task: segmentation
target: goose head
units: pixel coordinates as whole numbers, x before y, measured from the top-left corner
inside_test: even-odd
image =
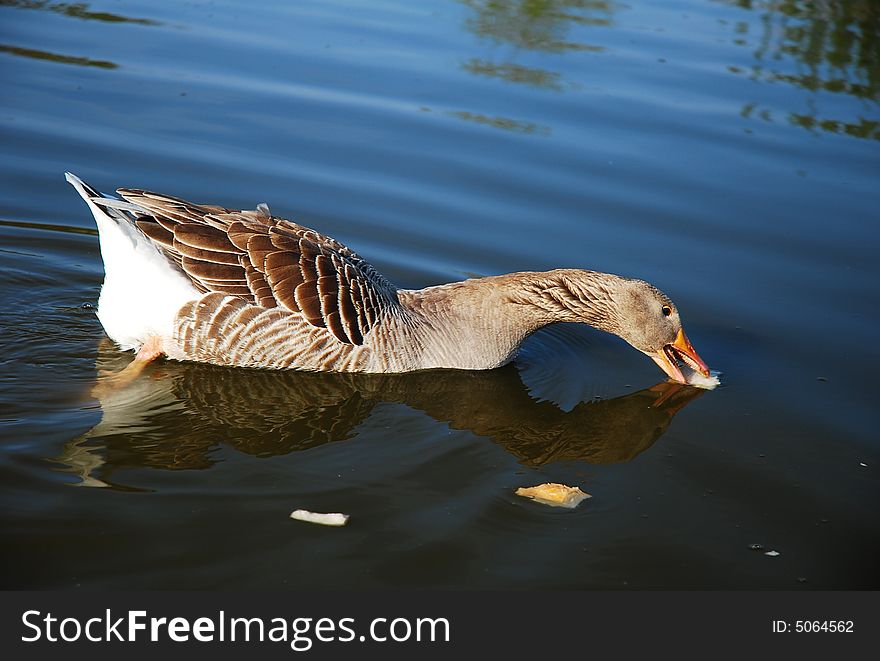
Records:
[[[679,365],[679,360],[704,376],[709,377],[709,368],[696,352],[684,331],[678,308],[665,294],[649,283],[639,280],[622,280],[620,290],[615,297],[617,309],[618,335],[635,348],[648,356],[673,380],[682,383],[687,382]]]
[[[665,293],[645,281],[589,271],[567,270],[558,272],[561,277],[558,281],[566,295],[559,296],[559,288],[551,288],[553,301],[566,309],[564,320],[582,322],[618,335],[632,346],[648,356],[675,382],[688,383],[679,365],[680,361],[704,376],[709,377],[709,368],[696,352],[684,331],[678,308]]]

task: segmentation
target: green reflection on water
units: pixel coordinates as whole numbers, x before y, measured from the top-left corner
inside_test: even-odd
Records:
[[[597,0],[460,0],[476,14],[466,20],[466,28],[482,37],[510,44],[519,48],[551,52],[578,51],[598,52],[604,49],[600,46],[568,40],[568,32],[573,24],[592,26],[606,26],[611,24],[610,16],[614,3]]]
[[[131,23],[145,25],[162,25],[158,21],[142,18],[134,18],[106,12],[90,12],[88,3],[67,3],[51,2],[47,0],[0,0],[0,6],[6,6],[24,9],[30,9],[48,11],[79,19],[118,23]]]
[[[722,0],[743,9],[760,12],[761,34],[752,40],[747,39],[751,24],[744,22],[737,23],[734,29],[739,36],[733,43],[753,49],[754,62],[748,71],[735,67],[728,68],[732,73],[746,75],[753,81],[785,84],[809,93],[805,110],[782,110],[783,121],[813,131],[848,135],[857,138],[880,140],[880,115],[878,105],[880,98],[880,4],[874,0],[809,1],[805,0]],[[819,104],[824,94],[842,95],[863,101],[852,117],[828,116]],[[751,102],[743,105],[742,116],[773,122],[780,113]],[[878,119],[866,117],[862,113],[878,114]],[[841,113],[836,103],[834,113]]]
[[[610,26],[613,3],[599,0],[459,0],[474,12],[464,22],[465,28],[482,39],[510,47],[504,52],[493,51],[491,57],[472,57],[461,64],[462,69],[475,75],[550,91],[560,92],[577,86],[563,80],[561,73],[541,67],[514,61],[524,50],[546,55],[561,54],[573,52],[602,52],[604,47],[572,39],[569,34],[573,26]],[[463,120],[499,129],[526,134],[549,135],[551,131],[549,127],[528,121],[506,117],[490,116],[476,112],[452,111],[447,114]]]
[[[45,231],[52,231],[66,233],[91,235],[92,236],[98,236],[98,232],[96,228],[85,228],[55,224],[41,223],[36,223],[24,221],[17,221],[4,219],[0,219],[0,227],[13,227]]]
[[[106,69],[114,69],[118,68],[118,64],[104,60],[95,60],[85,57],[64,55],[41,50],[17,47],[8,45],[0,45],[0,52],[8,53],[17,56],[65,64],[89,67],[94,67]]]
[[[437,113],[481,125],[512,132],[544,136],[550,135],[552,129],[548,126],[542,125],[531,122],[500,116],[490,116],[463,110],[455,111],[448,110]],[[429,113],[436,112],[431,108],[422,105],[419,109],[420,112]]]
[[[477,58],[473,58],[462,64],[462,68],[474,74],[497,78],[514,83],[526,84],[555,91],[560,91],[564,89],[560,81],[560,74],[553,72],[512,63],[503,63],[497,64]]]
[[[465,111],[452,111],[447,114],[463,120],[504,130],[528,134],[549,135],[551,131],[550,127],[539,125],[535,123],[496,116],[495,117],[487,116],[482,114]]]
[[[614,3],[590,0],[459,0],[475,12],[465,22],[465,27],[482,39],[512,47],[511,51],[501,54],[493,53],[493,59],[471,58],[461,65],[463,69],[473,74],[554,91],[563,91],[566,86],[559,73],[545,68],[513,62],[521,50],[553,54],[575,51],[596,53],[605,50],[602,46],[570,40],[569,31],[573,25],[588,26],[610,26]]]

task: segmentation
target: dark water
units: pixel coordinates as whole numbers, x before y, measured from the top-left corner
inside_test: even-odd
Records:
[[[1,0],[0,5],[0,365],[0,504],[5,588],[423,587],[612,588],[878,588],[878,374],[880,170],[880,5],[872,1],[767,1],[433,0],[429,2],[54,2],[50,0]],[[516,364],[493,372],[350,377],[242,371],[172,363],[155,364],[132,388],[96,399],[90,394],[99,369],[118,369],[131,358],[110,347],[93,312],[103,273],[90,214],[61,175],[68,168],[99,188],[140,187],[239,209],[261,203],[348,243],[400,286],[418,287],[470,276],[561,267],[591,268],[649,279],[674,297],[700,355],[723,374],[724,386],[710,393],[666,384],[655,365],[617,339],[577,326],[555,327],[532,337]],[[594,496],[572,512],[546,508],[513,495],[515,488],[547,481],[578,485]],[[333,530],[288,520],[291,509],[350,513],[349,527]]]

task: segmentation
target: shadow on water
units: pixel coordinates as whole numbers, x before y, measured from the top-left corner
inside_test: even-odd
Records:
[[[397,375],[329,374],[240,370],[206,365],[167,362],[159,364],[127,388],[100,395],[102,419],[93,429],[66,444],[56,460],[81,479],[80,486],[129,488],[113,482],[113,472],[120,468],[207,469],[215,463],[210,454],[222,443],[246,454],[264,457],[284,455],[351,438],[377,405],[384,403],[403,404],[458,429],[491,439],[528,467],[560,461],[582,461],[599,464],[631,461],[665,433],[676,413],[706,391],[667,382],[618,398],[581,402],[566,412],[551,402],[534,400],[512,365],[492,371],[435,371]],[[117,370],[130,357],[113,350],[106,341],[98,360],[99,369]]]
[[[880,117],[874,119],[862,116],[864,112],[877,112],[880,99],[880,5],[874,0],[721,0],[728,4],[760,13],[760,34],[748,35],[754,24],[745,21],[734,23],[734,43],[752,50],[754,61],[748,69],[732,66],[727,68],[732,72],[758,82],[789,85],[808,94],[803,109],[778,111],[750,101],[742,107],[741,116],[771,122],[780,121],[812,131],[843,134],[858,138],[880,140]],[[831,104],[822,99],[825,94],[850,96],[863,102],[852,117],[828,116],[823,106]],[[835,106],[833,113],[842,112]]]

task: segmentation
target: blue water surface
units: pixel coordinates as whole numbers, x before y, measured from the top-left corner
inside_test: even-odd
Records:
[[[217,1],[213,2],[0,0],[0,440],[3,588],[568,588],[878,589],[880,444],[876,403],[880,196],[880,10],[873,0],[632,0]],[[554,326],[531,337],[515,364],[492,372],[372,377],[268,373],[163,362],[124,392],[92,394],[100,370],[119,370],[130,358],[107,342],[94,313],[103,273],[93,219],[61,175],[69,169],[102,190],[131,186],[238,209],[268,202],[273,211],[348,243],[398,286],[415,288],[474,276],[562,267],[590,268],[650,280],[677,301],[689,337],[705,360],[722,372],[722,388],[709,392],[667,385],[654,365],[621,341],[582,326]],[[573,484],[594,496],[572,512],[548,508],[513,495],[516,488],[546,482]],[[294,508],[350,513],[350,526],[333,530],[288,520]]]

